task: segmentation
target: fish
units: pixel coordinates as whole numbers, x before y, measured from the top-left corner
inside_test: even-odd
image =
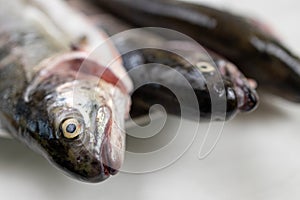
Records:
[[[158,45],[153,48],[138,49],[122,55],[125,68],[130,72],[129,74],[135,86],[143,85],[137,88],[132,95],[132,104],[130,113],[132,117],[137,117],[136,113],[147,112],[151,106],[158,104],[163,106],[167,113],[193,120],[198,119],[206,121],[215,121],[217,119],[225,120],[232,119],[238,112],[249,112],[254,110],[258,107],[259,98],[254,88],[249,83],[242,73],[239,72],[235,66],[220,57],[214,56],[212,60],[202,50],[187,42],[156,40]],[[146,36],[146,32],[137,33],[131,35],[133,41],[142,41],[138,46],[148,43],[138,37]],[[185,100],[191,98],[190,93],[195,95],[195,104]],[[181,80],[181,76],[188,82],[186,85]],[[217,104],[224,105],[219,108],[214,108]],[[184,113],[181,111],[182,107],[188,110]],[[122,38],[129,42],[129,38]],[[117,49],[122,48],[116,44]],[[146,82],[150,84],[141,85]],[[120,42],[122,45],[127,43]],[[163,67],[168,65],[168,68]],[[177,73],[181,74],[178,77]]]
[[[260,88],[265,92],[296,103],[300,103],[300,58],[294,53],[279,40],[267,25],[257,20],[224,10],[218,9],[197,3],[185,2],[174,0],[139,0],[135,1],[127,0],[113,0],[109,1],[101,0],[89,0],[95,5],[100,7],[120,18],[130,24],[137,27],[162,27],[176,30],[188,35],[197,41],[202,45],[225,57],[237,66],[246,76],[256,80]]]
[[[117,173],[121,166],[124,159],[125,139],[124,122],[128,115],[130,104],[131,79],[127,75],[119,59],[111,66],[106,63],[119,54],[112,44],[105,43],[105,52],[98,52],[93,49],[106,40],[107,35],[88,23],[84,16],[74,11],[63,1],[23,0],[6,1],[0,0],[0,112],[1,126],[15,138],[46,158],[52,164],[65,174],[77,180],[92,183],[100,182]],[[95,52],[95,57],[90,56],[91,52]]]
[[[124,160],[125,144],[125,126],[130,114],[135,119],[146,114],[148,109],[155,103],[163,104],[169,113],[186,117],[194,119],[199,112],[204,119],[220,120],[220,116],[224,116],[221,120],[232,118],[240,111],[248,112],[256,107],[258,100],[257,94],[246,78],[238,71],[236,67],[221,57],[210,53],[214,61],[198,47],[186,41],[169,41],[151,32],[143,32],[121,37],[121,41],[111,41],[107,40],[108,35],[102,31],[103,26],[97,27],[88,16],[82,15],[62,1],[54,0],[50,2],[35,0],[5,2],[1,0],[0,14],[0,127],[0,131],[4,130],[36,152],[45,157],[48,161],[67,175],[77,180],[92,183],[97,183],[105,180],[109,177],[118,173]],[[138,84],[158,82],[172,86],[182,96],[187,95],[188,88],[173,78],[179,73],[187,80],[196,96],[197,105],[186,102],[182,105],[175,97],[173,93],[156,84],[149,84],[139,90],[133,91]],[[145,42],[149,44],[150,40],[145,41],[137,35],[146,34],[156,43],[167,46],[166,50],[150,48],[121,54],[130,47],[137,47]],[[212,95],[222,107],[211,109]],[[154,63],[153,68],[143,69],[136,66]],[[108,26],[106,31],[111,35],[113,29],[118,30],[119,26]],[[185,106],[190,113],[180,113],[179,106]],[[167,69],[159,67],[158,63],[171,66]],[[144,80],[140,75],[141,73],[149,75]],[[164,77],[171,77],[168,83]],[[216,70],[214,62],[217,62],[218,70]],[[206,79],[213,80],[206,83]],[[137,74],[131,73],[133,69]],[[220,78],[219,69],[222,74]],[[107,64],[114,60],[112,64]]]
[[[258,106],[259,98],[255,90],[256,83],[250,84],[251,80],[247,79],[231,62],[211,51],[203,48],[175,31],[149,29],[140,29],[134,30],[133,26],[114,16],[105,10],[97,8],[92,4],[85,1],[75,0],[71,0],[67,2],[72,6],[85,14],[99,28],[106,31],[111,37],[116,47],[121,54],[124,66],[132,80],[135,88],[131,96],[132,102],[130,114],[133,119],[147,114],[152,105],[158,104],[163,106],[167,113],[190,119],[198,119],[206,121],[211,120],[215,121],[214,117],[222,118],[215,113],[225,114],[224,120],[232,119],[239,112],[249,112],[254,110]],[[190,89],[195,96],[197,104],[186,101],[179,102],[184,96],[188,96]],[[178,71],[189,84],[184,84],[176,74]],[[213,104],[218,104],[222,105],[223,100],[223,107],[216,109],[213,108]],[[181,109],[183,107],[189,111],[184,113]],[[170,69],[165,69],[162,65],[170,67]]]

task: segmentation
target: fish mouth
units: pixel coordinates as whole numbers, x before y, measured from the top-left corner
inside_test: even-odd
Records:
[[[257,86],[257,82],[251,79],[248,79],[238,70],[236,66],[231,63],[222,61],[220,61],[216,64],[218,64],[221,74],[224,77],[231,82],[236,96],[237,103],[237,107],[239,111],[244,112],[248,112],[252,111],[256,109],[259,103],[259,98],[257,93],[255,90]]]
[[[106,165],[107,164],[103,164],[104,174],[108,176],[112,175],[116,175],[119,171],[119,169],[115,169]]]
[[[115,117],[113,114],[112,110],[115,106],[107,104],[100,107],[97,112],[96,121],[97,126],[95,131],[97,135],[96,136],[97,139],[95,145],[100,147],[100,154],[99,156],[102,164],[103,170],[105,175],[113,175],[117,174],[123,162],[124,153],[123,149],[125,141],[125,139],[123,136],[122,131],[115,121]]]
[[[252,89],[247,86],[241,86],[243,87],[239,87],[235,90],[237,91],[238,105],[239,110],[240,110],[243,112],[249,112],[253,110],[255,110],[258,105],[259,100],[258,100],[259,98],[256,91]]]
[[[118,173],[121,166],[123,162],[123,159],[120,158],[123,156],[120,156],[121,152],[118,152],[118,155],[114,155],[113,150],[114,152],[112,145],[109,140],[110,137],[107,137],[103,143],[102,151],[101,152],[102,164],[104,171],[105,174],[109,176],[110,175],[115,175]]]

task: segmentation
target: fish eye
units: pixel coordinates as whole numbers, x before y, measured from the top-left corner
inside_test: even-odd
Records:
[[[209,63],[205,62],[200,62],[195,65],[201,70],[199,71],[207,73],[215,71],[215,67]]]
[[[62,122],[61,129],[63,134],[65,138],[72,139],[78,136],[81,132],[81,125],[79,121],[77,119],[71,118],[72,119],[67,119]]]

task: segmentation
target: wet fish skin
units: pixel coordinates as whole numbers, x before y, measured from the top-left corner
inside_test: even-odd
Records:
[[[253,20],[203,5],[186,2],[181,2],[174,0],[140,0],[136,1],[124,0],[114,0],[110,1],[100,0],[91,0],[92,2],[119,17],[127,22],[136,26],[158,26],[177,30],[190,36],[206,47],[225,57],[237,65],[242,72],[247,76],[256,80],[261,88],[268,92],[294,102],[300,102],[300,62],[299,57],[295,55],[266,28]]]
[[[214,90],[210,91],[202,72],[197,69],[195,65],[191,64],[178,55],[163,50],[155,49],[144,49],[142,50],[134,51],[127,54],[123,55],[124,63],[128,70],[130,70],[141,65],[150,64],[149,66],[139,70],[141,74],[148,74],[148,76],[133,76],[132,80],[135,83],[139,83],[142,81],[151,83],[143,86],[134,91],[132,95],[132,100],[131,115],[134,117],[143,112],[148,113],[151,106],[158,104],[162,105],[167,112],[171,114],[180,116],[189,119],[197,119],[200,117],[201,121],[211,120],[218,116],[217,112],[221,112],[218,119],[231,119],[239,112],[237,95],[234,90],[234,87],[231,80],[223,78],[224,96],[217,96],[219,91]],[[183,97],[188,94],[192,90],[196,97],[197,105],[184,101],[179,102],[177,95]],[[179,82],[180,79],[176,80],[176,73],[180,73],[188,81],[190,85],[186,85]],[[214,102],[224,106],[218,110],[212,110]],[[165,65],[175,70],[173,76],[170,71],[164,69],[160,64]],[[185,113],[181,112],[182,107],[183,107],[191,112]],[[137,61],[137,56],[140,56],[139,60]],[[137,63],[133,63],[134,59]],[[173,83],[169,83],[171,79]],[[168,85],[172,89],[167,88]],[[170,77],[167,79],[163,77]],[[214,95],[216,98],[212,99]],[[150,63],[156,63],[153,65]]]
[[[175,49],[173,53],[165,50],[155,49],[141,49],[123,55],[124,65],[129,71],[141,65],[152,64],[139,70],[139,76],[131,76],[134,84],[143,82],[142,81],[151,83],[137,89],[132,95],[132,99],[133,103],[131,109],[131,114],[134,116],[141,112],[149,109],[151,105],[160,104],[165,108],[167,112],[190,119],[198,119],[196,115],[199,111],[201,120],[212,120],[212,117],[217,117],[218,113],[225,112],[226,119],[231,119],[239,112],[248,112],[253,110],[257,107],[259,99],[254,89],[249,86],[247,80],[239,73],[235,74],[231,71],[226,70],[229,67],[234,67],[223,59],[215,57],[214,63],[204,58],[197,58],[191,63],[185,60],[188,56],[183,57],[175,53],[184,52],[190,55],[203,53],[199,51],[188,50],[187,53],[185,49]],[[184,101],[179,102],[175,94],[181,96],[188,95],[191,89],[194,93],[198,104],[198,108],[194,105]],[[165,65],[175,70],[183,76],[189,83],[189,85],[182,84],[181,80],[176,78],[176,74],[164,69],[160,64]],[[196,64],[201,63],[204,65],[211,66],[217,63],[215,72],[214,70],[207,73],[200,70]],[[209,78],[214,78],[221,67],[223,71],[215,81],[210,83]],[[185,114],[181,113],[181,105],[191,111]],[[223,104],[226,109],[222,108],[216,109],[214,106]],[[220,95],[220,90],[223,91],[225,96]],[[242,83],[242,85],[237,85],[237,82]],[[197,113],[192,111],[197,109]],[[154,84],[158,82],[162,84]],[[172,88],[171,90],[166,87]]]
[[[64,171],[80,180],[90,182],[97,182],[102,181],[109,177],[109,173],[112,169],[103,165],[103,157],[106,151],[105,138],[110,136],[100,136],[104,133],[98,132],[96,125],[93,130],[88,123],[87,124],[78,108],[80,103],[84,101],[77,102],[78,105],[69,106],[70,99],[64,99],[53,89],[59,87],[67,82],[67,83],[76,77],[64,77],[55,75],[39,85],[31,96],[29,102],[24,101],[23,97],[19,96],[18,100],[15,105],[11,105],[13,110],[9,112],[0,109],[6,117],[7,124],[11,124],[14,128],[10,130],[16,138],[20,139],[28,145],[32,149],[39,152]],[[81,122],[82,132],[78,138],[72,139],[65,138],[61,132],[61,124],[64,120],[70,118],[75,118]],[[106,130],[111,124],[111,111],[109,106],[100,101],[93,102],[87,102],[86,106],[91,106],[90,115],[94,115],[90,120],[97,120],[97,112],[101,109],[109,110],[109,114],[105,115],[107,123],[105,126]],[[82,87],[76,98],[83,98],[91,93],[91,85],[85,81],[79,81],[75,87]],[[66,88],[64,92],[69,93],[73,92],[75,85],[72,83],[71,87]],[[94,105],[90,105],[87,103],[94,103]]]
[[[5,9],[0,8],[0,108],[0,116],[1,124],[17,139],[43,156],[67,175],[79,180],[92,183],[102,181],[117,173],[123,161],[125,142],[125,134],[122,129],[130,100],[129,96],[121,85],[117,85],[118,77],[111,71],[92,58],[88,58],[88,52],[84,51],[72,50],[71,46],[64,46],[48,33],[43,32],[49,27],[38,27],[28,16],[35,7],[34,1],[17,1],[7,2]]]
[[[111,35],[115,45],[121,53],[124,63],[124,65],[135,85],[142,83],[151,83],[138,88],[132,95],[132,104],[130,113],[132,117],[148,114],[150,107],[155,104],[161,104],[166,110],[169,113],[191,119],[198,119],[199,116],[194,115],[200,111],[200,116],[201,120],[210,120],[215,113],[212,114],[212,95],[217,93],[217,85],[223,80],[226,97],[217,97],[213,100],[222,101],[227,101],[224,106],[226,106],[226,119],[230,119],[239,111],[245,112],[253,110],[258,106],[258,97],[253,87],[248,84],[248,80],[240,73],[234,65],[222,57],[210,51],[206,54],[207,49],[205,50],[201,48],[191,41],[182,38],[174,32],[168,32],[165,38],[161,32],[157,33],[152,29],[131,31],[127,34],[126,31],[134,27],[110,14],[102,9],[96,8],[90,3],[72,0],[69,3],[89,17],[96,25]],[[197,98],[198,106],[181,102],[181,105],[191,110],[188,114],[182,115],[180,104],[173,91],[182,96],[192,89]],[[202,72],[196,65],[202,62],[214,66],[220,71],[220,77],[214,79],[213,88],[210,92],[207,85],[207,80],[214,77],[218,72],[213,70],[208,73]],[[191,86],[180,84],[182,82],[176,79],[176,74],[170,75],[170,70],[166,70],[158,64],[166,65],[175,70],[183,75]],[[124,31],[125,33],[115,39],[113,35],[117,34]],[[151,64],[151,66],[141,67],[137,66]],[[135,73],[129,73],[134,69],[139,72]],[[171,91],[166,86],[175,89]],[[153,46],[157,48],[146,48]],[[152,64],[157,62],[157,65]],[[217,113],[219,111],[213,110]],[[196,112],[191,111],[196,110]]]
[[[104,181],[108,176],[116,173],[122,162],[123,138],[118,138],[122,133],[115,135],[119,130],[109,131],[111,127],[116,127],[110,124],[119,121],[121,128],[125,107],[126,102],[121,102],[117,107],[107,102],[120,102],[120,98],[126,100],[127,96],[123,94],[121,89],[112,84],[107,83],[104,79],[98,86],[98,76],[96,81],[90,81],[95,79],[94,74],[83,73],[78,77],[76,66],[82,65],[85,58],[85,63],[98,69],[97,62],[86,58],[81,52],[73,52],[69,49],[62,48],[59,44],[47,39],[40,31],[18,19],[23,26],[10,27],[1,25],[0,36],[6,36],[1,39],[0,43],[11,44],[6,41],[12,41],[12,45],[7,45],[1,55],[0,68],[1,80],[0,84],[1,112],[1,119],[13,135],[31,148],[45,156],[48,160],[60,168],[69,175],[83,181],[92,182]],[[81,125],[81,133],[73,139],[67,138],[62,135],[63,123],[69,119],[70,115],[72,120],[76,119]],[[12,33],[19,33],[20,29],[26,32],[16,36]],[[16,85],[11,84],[11,80],[20,80]],[[106,99],[113,95],[118,99]],[[41,65],[38,70],[34,69],[37,65]],[[118,148],[113,150],[112,143]],[[28,41],[33,44],[28,48]],[[33,38],[31,34],[37,34]],[[49,55],[53,56],[49,61]],[[76,97],[74,99],[74,87]],[[11,32],[7,35],[5,31]],[[85,70],[89,72],[94,70]],[[99,124],[95,122],[104,122]]]

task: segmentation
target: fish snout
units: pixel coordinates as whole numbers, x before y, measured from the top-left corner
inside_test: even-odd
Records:
[[[259,101],[259,98],[256,92],[257,91],[255,91],[248,87],[243,87],[239,89],[242,91],[242,95],[240,95],[239,100],[239,110],[243,112],[249,112],[255,110],[258,105]]]

